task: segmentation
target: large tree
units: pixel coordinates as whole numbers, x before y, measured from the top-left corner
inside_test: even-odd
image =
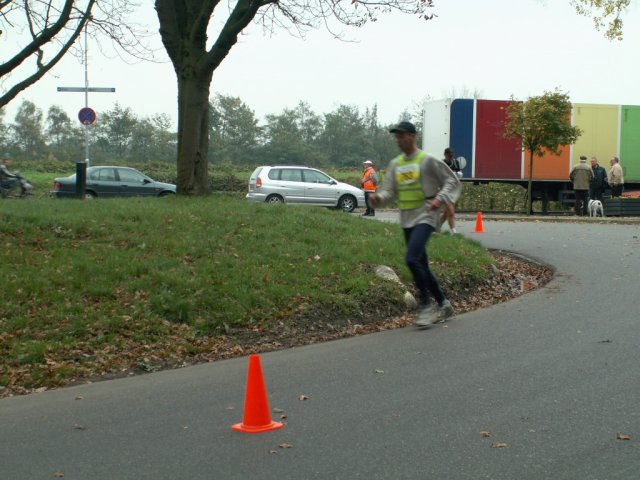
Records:
[[[559,155],[561,146],[565,146],[575,143],[581,132],[579,128],[571,125],[571,105],[568,94],[557,91],[551,92],[546,92],[542,95],[531,97],[523,102],[512,100],[507,108],[504,134],[505,138],[517,138],[521,140],[522,148],[529,153],[529,164],[527,198],[527,214],[531,214],[532,200],[532,185],[534,156],[542,157],[547,151]]]
[[[596,29],[599,30],[606,27],[605,35],[610,39],[622,40],[622,34],[623,22],[620,15],[629,7],[631,0],[571,0],[571,3],[579,14],[592,17],[594,21]]]
[[[267,28],[288,27],[300,32],[319,25],[330,25],[334,22],[349,26],[361,26],[368,21],[374,21],[382,13],[394,10],[417,15],[424,19],[432,18],[425,13],[432,5],[432,0],[383,0],[372,2],[365,0],[351,0],[344,2],[337,0],[234,0],[227,2],[216,0],[155,0],[162,40],[177,76],[178,94],[178,155],[177,188],[179,194],[199,195],[208,193],[209,101],[211,80],[214,72],[236,43],[241,32],[254,20],[260,22]],[[216,38],[208,45],[208,31],[215,29],[219,32]],[[223,19],[221,27],[213,23],[214,11],[217,19]]]

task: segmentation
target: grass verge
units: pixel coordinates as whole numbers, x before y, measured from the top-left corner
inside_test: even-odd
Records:
[[[330,209],[254,204],[219,194],[206,198],[137,198],[89,201],[38,199],[3,202],[0,225],[0,258],[5,276],[0,284],[0,396],[65,385],[81,377],[118,375],[136,370],[149,371],[214,355],[218,357],[244,353],[228,345],[247,332],[268,332],[278,329],[294,329],[315,322],[364,324],[382,316],[404,315],[403,291],[396,285],[376,278],[372,266],[384,263],[398,272],[405,283],[411,283],[404,261],[404,243],[400,226],[371,221]],[[435,235],[430,246],[431,264],[447,290],[460,295],[491,275],[492,257],[478,244],[461,236]]]

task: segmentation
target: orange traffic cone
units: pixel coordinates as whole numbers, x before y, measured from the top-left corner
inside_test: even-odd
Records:
[[[481,212],[477,212],[476,223],[475,229],[474,233],[484,233],[483,225],[482,216]]]
[[[267,396],[263,378],[259,355],[253,353],[249,358],[249,365],[246,389],[243,421],[230,427],[234,430],[246,433],[260,433],[281,428],[285,425],[279,422],[275,422],[271,420]]]

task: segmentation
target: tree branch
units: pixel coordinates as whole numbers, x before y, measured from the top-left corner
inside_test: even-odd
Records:
[[[36,72],[22,81],[16,84],[4,94],[0,98],[0,107],[4,106],[16,97],[19,93],[35,83],[54,67],[62,58],[76,41],[90,17],[91,10],[96,0],[90,0],[84,13],[78,25],[71,36],[54,57],[47,63],[42,62],[43,57],[42,52],[39,48],[31,51],[32,54],[37,52],[38,58],[37,62],[38,68]],[[0,65],[0,77],[9,71],[3,73],[3,67],[8,64]],[[19,53],[22,54],[30,49],[26,47]],[[17,67],[24,59],[16,65]]]
[[[66,26],[70,18],[74,3],[74,0],[66,0],[63,8],[57,21],[49,27],[42,30],[39,35],[35,35],[33,41],[8,61],[0,65],[0,77],[1,77],[12,71],[20,65],[27,59],[36,52],[44,45],[50,41]],[[83,16],[88,16],[95,1],[91,0],[88,5],[86,10]],[[30,21],[31,16],[27,14]]]

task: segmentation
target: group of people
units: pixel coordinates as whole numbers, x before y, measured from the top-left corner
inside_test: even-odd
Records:
[[[364,161],[362,183],[365,194],[367,208],[363,215],[368,216],[375,216],[375,208],[387,204],[396,198],[400,211],[400,223],[403,230],[406,247],[405,261],[412,275],[419,297],[419,310],[416,322],[417,326],[426,326],[443,321],[454,315],[454,309],[442,290],[436,277],[430,269],[427,248],[430,237],[440,226],[445,219],[449,222],[450,227],[455,233],[454,212],[454,205],[461,193],[461,183],[453,168],[461,169],[456,164],[452,149],[445,149],[445,159],[441,160],[427,154],[417,147],[417,131],[415,125],[409,122],[401,122],[390,130],[401,153],[391,161],[387,169],[385,182],[378,188],[379,179],[370,160]]]
[[[572,182],[575,195],[575,200],[574,211],[576,215],[582,216],[587,215],[589,199],[602,201],[603,196],[606,188],[611,187],[611,197],[618,197],[622,195],[624,184],[623,170],[619,162],[619,158],[615,156],[611,157],[610,164],[611,168],[608,174],[604,168],[600,166],[595,155],[591,159],[591,168],[587,164],[587,156],[580,156],[580,162],[572,168],[569,177]]]

